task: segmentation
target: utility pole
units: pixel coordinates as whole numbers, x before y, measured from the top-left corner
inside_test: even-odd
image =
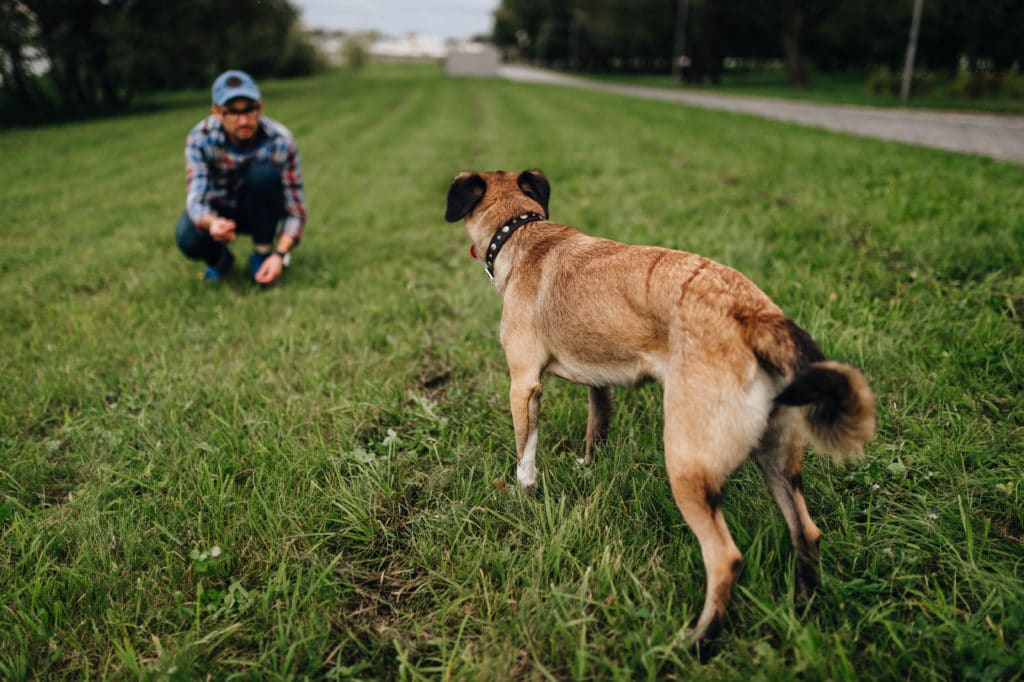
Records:
[[[914,0],[913,14],[902,79],[901,88],[901,101],[906,102],[909,100],[914,69],[914,65],[919,33],[923,4],[923,0]]]
[[[672,60],[672,79],[679,83],[682,79],[686,45],[685,44],[685,38],[689,0],[678,0],[677,7],[676,28]]]

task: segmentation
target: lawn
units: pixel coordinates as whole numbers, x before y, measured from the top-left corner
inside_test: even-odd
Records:
[[[1024,664],[1024,167],[664,103],[548,86],[445,78],[437,67],[375,66],[366,71],[263,84],[268,114],[289,124],[302,149],[311,222],[281,286],[262,292],[241,277],[208,287],[174,246],[173,230],[184,204],[184,134],[208,109],[205,91],[164,98],[159,108],[133,116],[0,133],[0,344],[0,678],[663,679],[1016,679]],[[746,272],[835,357],[861,366],[879,394],[880,431],[862,463],[843,469],[810,452],[803,477],[810,510],[823,533],[823,588],[806,608],[794,604],[789,534],[755,465],[741,467],[725,491],[724,510],[744,559],[717,656],[703,665],[671,642],[703,605],[704,576],[699,547],[672,502],[661,457],[659,387],[619,390],[610,441],[586,470],[577,467],[586,421],[586,389],[549,378],[541,414],[538,495],[516,495],[507,373],[497,340],[500,305],[480,266],[470,260],[463,228],[443,221],[447,184],[458,170],[543,168],[552,184],[551,216],[608,238],[693,250]]]

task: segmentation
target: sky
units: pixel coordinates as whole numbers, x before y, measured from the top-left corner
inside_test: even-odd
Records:
[[[493,27],[493,13],[501,0],[290,0],[302,13],[302,21],[306,26],[352,30],[377,30],[388,36],[403,36],[409,33],[438,38],[460,38],[489,33]]]

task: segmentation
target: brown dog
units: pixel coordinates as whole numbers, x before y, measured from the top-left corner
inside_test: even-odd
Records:
[[[801,488],[803,450],[806,440],[837,458],[860,455],[875,431],[875,398],[864,376],[852,366],[826,360],[814,341],[749,280],[731,268],[693,254],[663,248],[628,245],[589,236],[573,228],[547,221],[550,185],[541,171],[500,172],[458,174],[448,189],[446,218],[450,223],[464,218],[473,256],[484,263],[503,302],[500,336],[511,376],[510,399],[517,449],[517,478],[524,489],[536,485],[535,461],[541,378],[545,371],[589,387],[589,408],[584,461],[590,461],[594,444],[606,436],[611,410],[611,385],[634,385],[651,377],[664,383],[664,458],[676,504],[700,542],[708,587],[703,610],[689,636],[694,646],[717,634],[741,559],[721,512],[721,491],[727,477],[753,452],[790,530],[797,555],[797,591],[805,595],[819,584],[818,555],[820,532],[810,518]]]

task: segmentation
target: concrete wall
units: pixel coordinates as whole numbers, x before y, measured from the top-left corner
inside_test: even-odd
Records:
[[[446,60],[446,72],[448,76],[463,77],[496,77],[500,60],[498,50],[492,46],[476,43],[469,43],[453,47],[449,50]]]

